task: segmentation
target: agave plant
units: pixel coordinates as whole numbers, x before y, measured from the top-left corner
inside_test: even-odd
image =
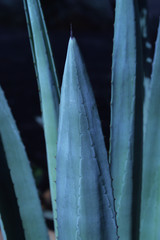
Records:
[[[60,93],[57,75],[41,7],[39,0],[24,0],[24,4],[31,47],[40,96],[47,155],[49,177],[56,237],[57,240],[90,240],[114,240],[118,239],[129,240],[144,240],[151,239],[158,240],[160,236],[159,178],[160,152],[159,144],[160,136],[159,128],[160,122],[159,100],[160,84],[159,78],[160,74],[160,27],[158,32],[151,78],[147,74],[146,61],[148,57],[146,48],[151,48],[147,38],[146,9],[145,1],[138,3],[137,1],[129,0],[116,1],[113,54],[111,88],[111,108],[110,149],[107,153],[98,112],[91,85],[76,39],[72,35],[69,41],[61,89]],[[44,221],[34,181],[27,156],[14,120],[1,87],[0,89],[0,128],[1,178],[9,194],[5,194],[0,197],[1,228],[5,229],[4,238],[11,239],[31,240],[48,239],[47,231]],[[6,213],[7,204],[12,205],[12,212]]]

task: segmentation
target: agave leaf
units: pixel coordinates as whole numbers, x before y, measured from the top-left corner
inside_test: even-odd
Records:
[[[7,238],[8,240],[17,239],[25,240],[24,232],[18,206],[17,201],[16,194],[15,196],[14,186],[11,178],[10,171],[8,167],[5,153],[4,148],[2,143],[1,134],[0,135],[0,212],[4,227],[5,227]]]
[[[86,240],[91,239],[95,240],[102,239],[106,239],[110,240],[117,239],[117,229],[115,217],[114,204],[109,167],[100,121],[93,94],[84,65],[75,39],[71,38],[69,42],[61,92],[60,113],[57,150],[57,203],[58,231],[60,240],[69,240],[81,239]]]
[[[159,26],[157,39],[156,43],[155,54],[153,64],[153,70],[151,79],[150,92],[148,96],[148,110],[146,124],[146,129],[144,142],[143,161],[142,186],[142,192],[141,215],[140,236],[140,240],[156,239],[160,239],[160,204],[159,206],[160,200],[160,184],[159,186],[160,178],[160,145],[159,147],[160,139],[160,110],[159,106],[160,98],[160,54],[159,56],[160,48],[160,26]]]
[[[29,33],[32,50],[33,58],[35,65],[35,70],[37,75],[40,94],[42,114],[43,116],[44,129],[46,145],[48,165],[49,177],[54,218],[56,236],[57,234],[57,225],[56,220],[57,216],[56,211],[56,187],[55,183],[56,177],[56,160],[55,162],[56,153],[58,121],[59,99],[59,95],[60,95],[57,76],[53,59],[50,45],[44,20],[39,0],[24,0],[24,3]]]
[[[37,240],[44,239],[42,240],[48,239],[47,229],[46,228],[40,203],[37,192],[34,179],[32,173],[29,162],[24,146],[22,142],[14,120],[9,107],[6,100],[3,92],[0,87],[0,132],[8,166],[9,169],[18,203],[20,215],[22,220],[22,223],[24,230],[25,239],[30,239]]]
[[[150,98],[149,96],[151,92],[151,79],[146,77],[144,79],[144,98],[143,113],[143,139],[145,138],[146,126],[147,118],[148,110],[149,98]]]
[[[134,4],[132,0],[125,0],[123,1],[116,1],[114,40],[113,55],[111,90],[111,126],[110,130],[111,134],[110,143],[110,152],[111,174],[113,178],[114,195],[116,200],[117,221],[119,229],[118,230],[120,236],[123,240],[127,239],[127,240],[131,239],[132,205],[132,192],[133,184],[132,186],[133,150],[134,115],[135,97],[136,64],[136,29]]]
[[[37,77],[38,78],[39,78],[39,74],[40,68],[39,64],[40,58],[45,56],[45,58],[41,67],[46,68],[46,71],[50,72],[52,76],[51,81],[53,85],[56,90],[58,97],[60,97],[60,93],[58,80],[57,76],[53,57],[49,39],[43,14],[39,0],[34,0],[36,1],[30,0],[23,0],[25,13],[29,36],[31,47],[34,64],[35,69]]]
[[[7,240],[7,239],[4,227],[3,222],[1,216],[0,217],[0,229],[3,239],[3,240]]]

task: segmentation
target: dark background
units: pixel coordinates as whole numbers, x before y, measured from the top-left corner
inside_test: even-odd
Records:
[[[110,91],[111,69],[114,19],[114,1],[110,0],[43,0],[41,2],[53,51],[54,58],[60,83],[61,83],[68,41],[70,33],[70,22],[73,26],[73,33],[77,40],[86,64],[86,66],[94,91],[101,120],[107,147],[108,149],[110,109]],[[39,97],[38,95],[37,86],[28,36],[22,0],[0,0],[0,83],[4,90],[10,106],[14,115],[24,143],[36,177],[38,185],[42,192],[48,187],[46,157],[44,140],[42,127],[35,121],[35,117],[40,115]],[[154,49],[156,34],[160,12],[160,1],[156,0],[148,0],[148,9],[149,37]]]

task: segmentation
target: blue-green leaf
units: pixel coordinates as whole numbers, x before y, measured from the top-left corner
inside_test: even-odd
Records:
[[[69,240],[81,239],[86,240],[91,239],[95,240],[106,239],[110,240],[117,239],[117,229],[115,217],[114,204],[109,167],[106,150],[99,117],[94,97],[84,65],[80,55],[78,47],[75,38],[70,38],[69,43],[62,84],[60,107],[60,115],[58,135],[57,158],[57,205],[58,231],[60,240]]]
[[[4,227],[1,217],[0,215],[0,229],[3,239],[3,240],[7,240],[7,239]]]
[[[49,41],[46,28],[42,11],[39,0],[24,0],[24,3],[29,33],[32,51],[36,71],[40,94],[42,114],[43,116],[43,122],[45,137],[47,154],[50,185],[52,202],[54,216],[55,230],[57,235],[57,228],[56,217],[57,219],[56,210],[56,187],[55,183],[56,177],[56,161],[55,161],[57,145],[57,136],[58,122],[59,100],[59,96],[60,94],[56,72]]]
[[[6,156],[8,167],[10,170],[11,177],[13,182],[14,188],[18,203],[19,207],[20,215],[22,220],[22,224],[24,229],[24,234],[26,239],[35,240],[47,240],[48,238],[47,230],[45,224],[41,207],[36,188],[34,179],[32,173],[27,155],[24,146],[22,142],[14,120],[9,107],[6,100],[3,92],[0,87],[0,133]]]
[[[150,94],[148,94],[148,100],[147,115],[145,131],[144,146],[143,155],[143,159],[142,188],[142,192],[141,215],[140,236],[140,240],[160,239],[160,188],[160,127],[160,110],[159,106],[160,98],[160,41],[160,28],[159,26],[157,39],[156,43],[155,54],[154,58],[150,89]]]
[[[145,138],[146,126],[148,111],[149,98],[150,98],[149,96],[151,92],[151,79],[146,77],[144,79],[144,97],[143,112],[143,139]]]
[[[116,1],[114,39],[113,56],[112,71],[111,94],[111,127],[110,152],[111,174],[113,178],[113,184],[117,215],[118,231],[120,236],[123,240],[127,240],[131,239],[132,205],[132,179],[133,157],[133,145],[134,117],[135,95],[136,66],[136,34],[135,13],[133,0],[124,0],[122,1]]]
[[[0,212],[4,227],[6,231],[7,238],[8,240],[17,239],[25,240],[24,232],[20,215],[19,208],[17,201],[17,199],[14,188],[14,184],[13,184],[10,172],[8,165],[4,148],[2,141],[2,138],[0,133],[0,181],[1,185],[0,190]]]

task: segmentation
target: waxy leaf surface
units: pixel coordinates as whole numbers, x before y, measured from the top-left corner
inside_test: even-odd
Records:
[[[115,217],[114,204],[109,167],[107,156],[107,152],[105,146],[99,117],[94,97],[84,65],[75,38],[70,38],[69,43],[62,84],[60,107],[60,114],[58,135],[57,158],[57,208],[58,224],[59,240],[69,240],[81,239],[86,240],[91,239],[96,240],[105,239],[109,240],[118,239],[117,234],[117,229]]]

